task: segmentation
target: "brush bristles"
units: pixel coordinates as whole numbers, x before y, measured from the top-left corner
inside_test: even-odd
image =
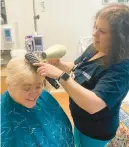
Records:
[[[40,62],[37,58],[33,53],[28,53],[25,55],[25,59],[29,61],[28,62],[32,64],[35,63],[39,63]]]

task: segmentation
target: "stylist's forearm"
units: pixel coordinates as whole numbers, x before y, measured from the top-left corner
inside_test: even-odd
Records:
[[[65,72],[70,73],[74,65],[74,63],[72,62],[66,62],[60,61],[60,64],[58,66],[59,69]]]
[[[66,81],[65,81],[61,79],[60,78],[60,83],[69,95],[78,106],[85,110],[89,113],[92,114],[99,111],[100,110],[106,107],[106,104],[105,103],[101,98],[97,97],[97,95],[93,92],[89,90],[84,88],[77,83],[71,78],[69,79]]]

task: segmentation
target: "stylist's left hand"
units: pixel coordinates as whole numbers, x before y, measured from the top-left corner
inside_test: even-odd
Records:
[[[56,67],[50,64],[46,63],[35,63],[32,65],[37,66],[39,66],[37,70],[38,74],[42,76],[46,77],[46,76],[54,79],[58,79],[59,77],[63,72],[64,71],[62,71]]]

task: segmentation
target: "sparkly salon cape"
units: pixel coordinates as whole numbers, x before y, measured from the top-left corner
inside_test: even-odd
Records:
[[[11,97],[8,92],[9,91],[7,91],[2,94],[1,101],[1,147],[74,147],[73,141],[72,128],[70,123],[66,115],[60,106],[57,102],[47,91],[43,91],[39,98],[35,107],[31,109],[25,107],[15,102]]]

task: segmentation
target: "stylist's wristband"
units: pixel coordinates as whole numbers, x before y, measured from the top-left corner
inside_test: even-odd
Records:
[[[62,79],[65,81],[67,81],[70,77],[71,76],[67,73],[63,72],[58,79],[59,82],[61,78]]]

